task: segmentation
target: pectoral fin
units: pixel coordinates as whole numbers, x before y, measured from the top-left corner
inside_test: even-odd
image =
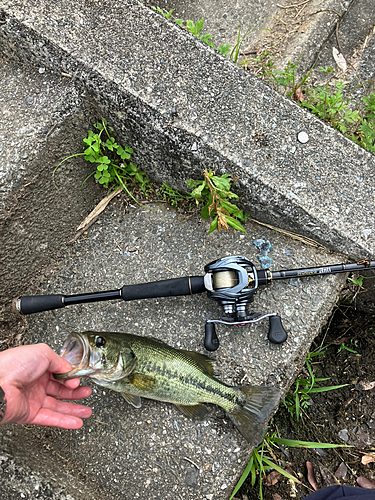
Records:
[[[136,408],[141,408],[141,398],[138,396],[126,393],[123,392],[122,395],[128,403],[135,407]]]
[[[176,404],[177,407],[186,417],[198,419],[204,419],[210,411],[202,404],[192,405],[180,405]]]
[[[151,377],[144,375],[134,375],[131,379],[130,384],[138,390],[144,392],[151,391],[156,387],[157,383],[155,379]]]

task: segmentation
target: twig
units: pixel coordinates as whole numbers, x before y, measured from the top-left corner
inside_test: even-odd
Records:
[[[304,9],[305,7],[304,5],[296,15],[294,18],[296,19],[298,16],[299,18],[299,16]]]
[[[72,239],[68,241],[69,244],[73,243],[90,227],[98,220],[99,216],[98,214],[97,216],[93,217],[90,221],[84,228],[80,229]]]
[[[193,465],[199,470],[200,470],[200,467],[190,459],[186,457],[183,457],[183,459],[189,462]]]
[[[100,201],[94,209],[84,220],[78,227],[77,230],[78,231],[86,228],[87,224],[89,224],[92,218],[99,215],[107,206],[112,199],[116,196],[122,192],[123,188],[120,186],[119,188],[111,193]]]
[[[305,0],[305,1],[298,4],[296,4],[288,6],[282,6],[278,4],[276,4],[278,8],[286,9],[298,7],[307,3],[312,0]]]
[[[288,236],[293,239],[300,241],[308,245],[318,248],[325,248],[324,246],[317,242],[309,238],[290,232],[273,226],[265,223],[259,222],[258,220],[252,219],[247,219],[250,221],[280,233],[281,234]]]

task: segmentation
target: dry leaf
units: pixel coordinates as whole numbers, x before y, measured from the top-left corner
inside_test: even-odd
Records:
[[[304,100],[304,96],[303,92],[301,88],[297,88],[294,93],[294,100],[302,102]]]
[[[266,485],[268,486],[272,486],[276,484],[279,480],[281,475],[279,472],[275,471],[271,471],[266,478]]]
[[[375,489],[375,481],[364,477],[358,477],[357,480],[358,485],[366,489]]]
[[[339,480],[345,480],[348,470],[346,465],[342,462],[337,469],[334,474],[335,477]]]
[[[274,493],[273,496],[273,500],[282,500],[282,498],[278,493]]]
[[[375,453],[370,453],[363,456],[362,457],[361,461],[363,465],[366,465],[372,462],[375,462]]]
[[[370,390],[374,388],[375,386],[375,381],[371,382],[360,381],[359,384],[363,390]]]
[[[324,487],[331,486],[337,484],[338,484],[338,482],[334,475],[322,464],[319,461],[319,468],[323,484]]]
[[[86,229],[86,226],[88,226],[92,220],[96,217],[105,209],[108,204],[112,199],[113,198],[122,192],[122,187],[120,186],[119,188],[103,198],[97,205],[91,213],[86,217],[82,223],[78,226],[77,231],[84,230]]]
[[[307,474],[307,478],[309,483],[316,492],[319,488],[319,486],[315,475],[314,468],[311,462],[306,462]]]
[[[346,61],[344,57],[336,48],[337,47],[333,47],[333,56],[338,67],[342,72],[345,72],[347,68],[347,66]]]

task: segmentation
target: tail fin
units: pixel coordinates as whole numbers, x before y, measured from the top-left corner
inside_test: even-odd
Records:
[[[234,411],[228,414],[236,427],[249,443],[255,447],[260,444],[264,436],[265,431],[268,419],[273,411],[276,409],[280,399],[280,390],[274,387],[260,386],[248,386],[237,388],[239,395],[238,406]]]

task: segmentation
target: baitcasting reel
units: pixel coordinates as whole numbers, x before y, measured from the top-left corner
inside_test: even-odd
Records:
[[[234,326],[252,324],[269,317],[269,324],[268,341],[277,344],[283,343],[287,338],[287,334],[282,325],[280,317],[275,313],[266,314],[254,313],[249,315],[247,309],[249,304],[253,301],[259,285],[267,283],[267,271],[258,271],[248,258],[241,256],[230,256],[209,263],[205,267],[204,285],[209,297],[219,302],[222,306],[226,315],[219,319],[206,321],[204,346],[208,351],[215,351],[219,346],[219,341],[216,332],[215,323],[223,324],[229,326]]]

